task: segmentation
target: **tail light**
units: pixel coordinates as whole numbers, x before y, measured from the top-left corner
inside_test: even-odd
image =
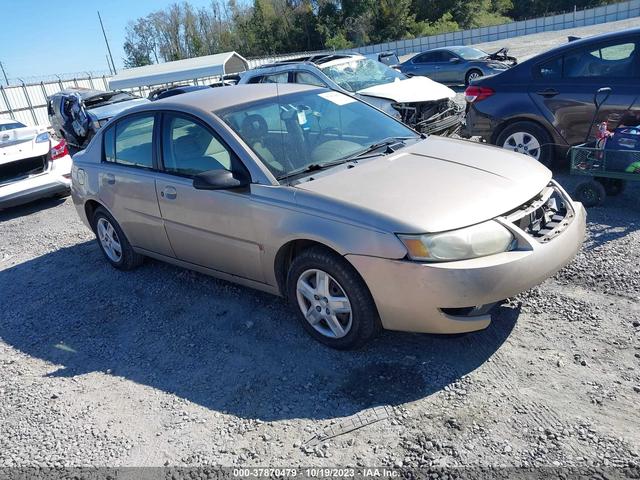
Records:
[[[468,103],[472,103],[480,101],[490,97],[496,92],[492,88],[472,85],[467,87],[465,91],[465,99]]]
[[[59,143],[51,148],[50,152],[51,160],[58,159],[70,154],[69,153],[68,147],[66,142],[63,138]]]

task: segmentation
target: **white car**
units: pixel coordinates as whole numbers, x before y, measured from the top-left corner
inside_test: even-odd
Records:
[[[285,60],[271,64],[261,66],[243,73],[239,84],[266,83],[299,83],[325,87],[351,96],[355,96],[394,117],[421,133],[447,136],[458,131],[462,123],[463,108],[453,100],[456,94],[451,88],[425,77],[409,77],[381,62],[359,54],[337,53],[335,54],[320,54]]]
[[[6,208],[26,203],[40,198],[57,195],[65,195],[70,193],[72,160],[65,140],[55,142],[44,127],[29,127],[17,121],[8,119],[0,119],[0,210]]]

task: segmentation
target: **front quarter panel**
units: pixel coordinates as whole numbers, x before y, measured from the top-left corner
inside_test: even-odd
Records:
[[[296,196],[308,196],[308,193],[298,191],[293,187],[287,187],[252,185],[251,190],[254,207],[255,230],[263,253],[263,266],[267,284],[277,286],[275,268],[276,257],[281,248],[296,240],[310,240],[324,245],[341,255],[356,254],[366,256],[399,259],[406,256],[406,250],[400,241],[394,234],[357,219],[362,217],[362,212],[347,212],[342,205],[332,203],[330,199],[326,199],[326,203],[321,200],[314,206],[310,206],[306,198],[301,202]]]

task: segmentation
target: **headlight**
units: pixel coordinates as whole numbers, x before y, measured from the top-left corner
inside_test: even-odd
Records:
[[[50,141],[49,140],[49,134],[48,132],[44,132],[39,134],[38,134],[35,140],[36,143],[41,143]]]
[[[485,256],[510,250],[514,243],[514,238],[510,231],[495,221],[488,221],[471,227],[434,234],[412,235],[397,235],[408,250],[409,256],[412,260],[434,262],[461,260]]]

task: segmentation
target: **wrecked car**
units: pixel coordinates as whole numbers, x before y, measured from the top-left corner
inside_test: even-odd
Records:
[[[52,127],[57,136],[66,140],[68,144],[80,148],[84,148],[99,128],[115,115],[120,112],[135,105],[150,101],[124,91],[104,91],[82,88],[74,88],[61,91],[50,96],[47,103],[48,116]]]
[[[460,130],[462,119],[463,107],[454,102],[455,92],[448,87],[424,77],[409,78],[402,73],[380,62],[359,54],[321,54],[292,59],[262,66],[242,74],[239,84],[262,83],[296,83],[320,86],[354,96],[376,107],[418,131],[427,134],[449,135]]]
[[[72,161],[65,141],[52,139],[45,127],[29,127],[18,121],[6,119],[0,119],[0,210],[32,201],[41,198],[58,195],[69,195],[71,183],[71,169]]]
[[[350,95],[309,85],[265,84],[196,91],[135,107],[113,119],[84,150],[73,157],[72,196],[79,216],[94,233],[105,259],[116,269],[131,270],[150,257],[288,298],[302,327],[315,339],[338,350],[358,347],[372,339],[382,328],[426,333],[455,334],[485,329],[491,322],[491,310],[500,302],[545,280],[572,259],[581,246],[585,232],[585,209],[552,180],[551,171],[530,157],[473,142],[419,134],[402,123]],[[278,319],[280,329],[293,326]]]
[[[517,64],[516,58],[509,56],[507,48],[503,48],[492,54],[487,53],[477,48],[468,46],[453,46],[432,49],[422,53],[417,54],[396,67],[405,74],[413,76],[424,76],[441,83],[453,85],[468,85],[476,79],[485,76],[494,75],[502,72]]]

